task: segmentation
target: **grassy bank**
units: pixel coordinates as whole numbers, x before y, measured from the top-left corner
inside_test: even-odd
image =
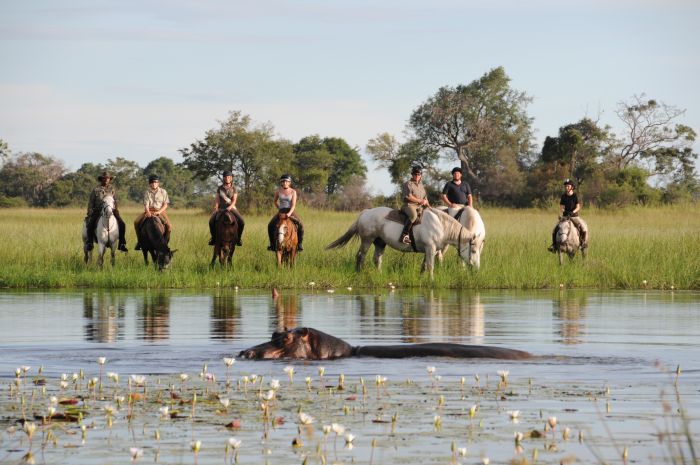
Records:
[[[588,259],[584,264],[578,256],[574,262],[559,266],[556,256],[546,251],[557,211],[495,209],[486,207],[480,211],[487,227],[487,238],[480,271],[462,270],[454,250],[449,251],[444,267],[436,269],[434,282],[419,274],[422,255],[387,251],[382,272],[376,271],[371,263],[371,254],[361,274],[354,272],[354,258],[358,244],[354,242],[342,250],[324,251],[325,245],[341,235],[358,214],[301,210],[307,232],[304,251],[293,270],[278,270],[272,253],[266,251],[267,241],[266,226],[269,216],[246,216],[245,246],[236,250],[233,269],[209,268],[212,248],[206,245],[208,238],[207,215],[198,210],[169,210],[174,229],[171,245],[177,252],[171,269],[162,274],[144,266],[141,253],[133,250],[135,236],[130,222],[139,211],[127,209],[121,212],[127,223],[128,254],[119,253],[114,269],[107,262],[103,270],[83,265],[80,229],[84,209],[48,210],[0,209],[0,287],[192,288],[239,287],[248,288],[304,288],[315,282],[315,288],[384,288],[391,282],[400,287],[487,288],[530,289],[560,287],[626,289],[647,287],[658,289],[700,289],[700,217],[687,206],[648,209],[628,209],[620,211],[587,211],[585,216],[591,231],[591,245]]]

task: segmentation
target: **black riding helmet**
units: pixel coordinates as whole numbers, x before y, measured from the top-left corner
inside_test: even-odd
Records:
[[[576,187],[575,183],[570,179],[568,178],[564,181],[563,186],[570,185],[575,189]]]
[[[156,174],[150,174],[148,178],[148,182],[150,183],[154,181],[158,181],[160,180],[158,175]]]
[[[223,170],[222,176],[224,177],[229,176],[233,176],[233,173],[231,171],[227,170],[225,170],[224,172]]]
[[[279,180],[280,182],[284,181],[288,181],[292,182],[292,178],[289,174],[285,174],[281,176]]]

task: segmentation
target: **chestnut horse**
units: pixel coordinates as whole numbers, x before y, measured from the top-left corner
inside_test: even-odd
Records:
[[[279,217],[276,229],[276,254],[278,267],[284,266],[293,267],[296,259],[298,242],[297,227],[293,220],[292,220],[284,214],[284,218]]]
[[[217,256],[221,265],[232,266],[232,259],[239,237],[239,233],[238,224],[234,215],[230,212],[222,212],[218,214],[215,225],[215,244],[213,250],[213,255],[211,261],[211,268],[215,265]]]

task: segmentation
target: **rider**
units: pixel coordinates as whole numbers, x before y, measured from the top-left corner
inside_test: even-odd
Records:
[[[584,249],[588,247],[588,233],[586,224],[579,216],[581,205],[575,192],[575,184],[568,178],[564,181],[565,193],[561,196],[560,205],[560,216],[569,217],[579,231],[581,238],[581,243],[580,248]],[[554,229],[552,235],[552,244],[547,248],[551,252],[556,252],[556,238],[558,231],[558,224]]]
[[[111,195],[114,200],[114,206],[113,213],[117,222],[119,234],[118,249],[123,252],[127,252],[125,236],[125,224],[120,215],[117,208],[117,195],[116,188],[110,183],[113,178],[109,172],[105,171],[97,178],[100,183],[90,194],[87,209],[87,250],[92,250],[94,246],[96,225],[101,214],[102,199],[106,196]]]
[[[223,184],[218,187],[216,192],[214,210],[209,221],[209,226],[211,237],[208,245],[215,245],[215,224],[217,216],[221,212],[231,212],[235,217],[239,227],[238,241],[237,245],[242,247],[242,236],[245,224],[243,219],[237,209],[236,204],[238,195],[235,187],[232,182],[233,178],[232,172],[227,170],[222,172]]]
[[[275,190],[273,203],[278,210],[278,214],[275,214],[268,225],[268,229],[269,243],[268,250],[272,251],[276,251],[276,246],[275,235],[278,219],[278,217],[284,218],[289,217],[295,224],[297,228],[298,241],[297,250],[303,252],[303,238],[304,232],[303,225],[300,218],[296,215],[295,211],[297,200],[297,192],[291,186],[292,179],[290,175],[285,174],[280,177],[280,187]]]
[[[138,237],[139,227],[144,218],[156,216],[160,218],[165,228],[165,232],[164,236],[166,243],[169,242],[170,234],[172,228],[168,217],[165,212],[170,202],[166,190],[159,186],[159,177],[156,173],[148,176],[149,188],[145,191],[143,200],[144,208],[144,212],[137,217],[134,222],[134,227],[136,231],[138,242]],[[141,245],[137,242],[135,249],[141,251]]]
[[[454,167],[451,172],[453,179],[445,184],[442,193],[442,199],[449,208],[461,208],[466,205],[473,206],[472,195],[471,189],[468,183],[462,180],[463,170],[459,167]]]
[[[422,176],[422,170],[420,166],[413,166],[411,172],[411,179],[403,184],[402,189],[402,195],[403,203],[401,210],[407,217],[399,240],[405,244],[411,244],[409,233],[414,223],[418,219],[419,213],[419,208],[422,206],[426,208],[430,206],[427,198],[427,194],[421,180]]]

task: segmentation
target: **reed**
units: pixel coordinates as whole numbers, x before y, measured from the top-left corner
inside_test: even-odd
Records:
[[[546,251],[556,218],[556,211],[483,208],[481,213],[487,228],[487,240],[480,270],[463,269],[453,248],[449,251],[442,267],[437,267],[434,281],[419,273],[422,254],[402,254],[387,248],[382,272],[375,270],[369,257],[361,274],[353,270],[358,242],[352,242],[342,250],[325,251],[325,246],[343,233],[358,214],[301,209],[300,214],[306,226],[305,252],[301,253],[294,269],[277,269],[273,254],[267,251],[267,216],[247,216],[244,246],[235,251],[233,268],[210,267],[212,248],[207,246],[208,236],[207,215],[199,210],[171,210],[169,214],[174,227],[171,247],[177,250],[172,267],[163,274],[144,266],[141,253],[133,250],[135,236],[130,223],[139,211],[125,208],[121,213],[127,223],[128,254],[118,253],[116,266],[112,268],[108,261],[102,270],[93,265],[84,266],[80,232],[83,209],[0,209],[0,287],[31,288],[87,287],[98,288],[214,288],[218,287],[265,288],[385,288],[391,283],[397,287],[495,289],[584,288],[617,289],[700,289],[700,215],[687,214],[693,208],[676,206],[660,208],[631,208],[617,211],[587,210],[585,217],[592,233],[588,259],[584,263],[578,255],[573,262],[559,266],[556,256]]]

